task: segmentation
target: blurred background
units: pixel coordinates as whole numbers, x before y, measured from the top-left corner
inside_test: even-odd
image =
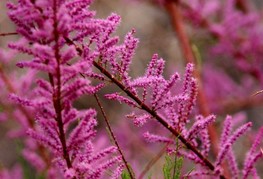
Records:
[[[95,0],[91,8],[97,11],[96,17],[105,18],[114,12],[121,16],[122,20],[121,24],[116,33],[123,39],[126,33],[133,29],[137,30],[135,36],[139,38],[140,42],[136,52],[132,66],[131,75],[135,77],[143,74],[146,66],[154,53],[158,53],[160,57],[164,58],[166,62],[166,75],[167,77],[175,71],[179,71],[183,76],[185,63],[181,48],[178,40],[177,35],[172,26],[170,17],[166,10],[163,6],[151,1],[113,0]],[[155,146],[150,149],[152,145],[146,144],[136,133],[141,131],[133,126],[132,122],[127,120],[124,115],[131,111],[122,105],[115,102],[111,102],[103,100],[103,105],[114,127],[117,136],[120,141],[124,141],[123,148],[129,148],[134,147],[134,151],[130,153],[127,152],[128,158],[142,158],[139,162],[141,166],[145,166],[147,162],[153,157],[155,152],[160,150],[161,146]],[[24,162],[18,152],[21,144],[16,140],[11,140],[6,137],[7,132],[11,129],[19,125],[15,121],[9,120],[0,124],[0,167],[9,167],[14,165],[17,161]],[[208,50],[215,43],[213,38],[203,29],[197,28],[190,23],[188,18],[185,22],[185,28],[192,43],[197,47],[204,65],[209,58],[214,58]],[[243,106],[239,108],[234,108],[228,107],[229,110],[225,110],[217,109],[217,105],[212,112],[218,115],[218,132],[220,129],[220,124],[223,118],[228,114],[234,115],[241,111],[248,120],[254,122],[254,126],[255,132],[263,123],[263,109],[261,100],[257,105],[249,106]],[[15,28],[8,18],[5,5],[8,0],[1,0],[0,5],[0,33],[15,32]],[[240,89],[244,89],[240,94],[250,96],[257,91],[263,89],[262,84],[254,82],[252,77],[251,91],[246,91],[246,88],[242,88],[242,83],[239,83],[239,79],[240,72],[231,73],[231,69],[227,68],[218,70],[224,73],[226,69],[230,71],[228,73],[233,81],[239,84]],[[94,99],[90,99],[86,97],[75,103],[78,108],[97,107]],[[244,148],[240,147],[246,143],[252,143],[247,139],[243,139],[238,142],[235,152],[242,162],[244,155]],[[17,40],[19,36],[6,36],[0,38],[0,48],[6,50],[8,42]],[[99,127],[101,135],[107,137],[101,114],[97,114],[100,122]],[[258,11],[258,13],[263,14],[261,8],[263,4],[262,0],[254,0],[252,4]],[[163,164],[161,159],[161,162],[153,167],[152,171],[161,169]],[[129,130],[128,136],[119,131],[120,127],[122,129]],[[3,70],[8,71],[15,69],[15,64]],[[212,60],[220,59],[222,57],[216,57]],[[215,101],[214,95],[215,91],[211,98]],[[216,64],[221,68],[223,64]],[[219,84],[215,84],[214,88],[217,88]],[[210,84],[213,83],[213,80],[209,80]],[[1,90],[5,86],[0,86]],[[141,171],[139,167],[136,171]],[[209,85],[207,88],[212,89]],[[34,178],[35,174],[30,177]],[[106,91],[102,91],[101,95]],[[261,98],[259,93],[258,98]]]

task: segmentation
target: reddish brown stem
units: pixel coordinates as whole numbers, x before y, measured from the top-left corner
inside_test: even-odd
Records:
[[[180,133],[169,125],[162,117],[158,115],[156,111],[154,111],[144,103],[136,96],[130,91],[120,82],[113,76],[104,68],[98,63],[94,61],[93,60],[93,65],[98,69],[99,69],[101,73],[102,73],[106,76],[123,91],[138,104],[141,108],[143,110],[147,112],[152,116],[168,130],[176,137],[190,150],[206,165],[209,169],[213,171],[215,168],[211,162],[201,154],[195,146],[194,146],[181,135],[180,134]],[[220,177],[221,178],[225,178],[222,174]]]
[[[108,129],[111,137],[113,140],[113,141],[117,148],[119,153],[121,156],[124,164],[129,174],[131,179],[135,179],[129,166],[128,167],[128,163],[124,156],[124,155],[118,143],[116,138],[110,125],[109,120],[107,117],[107,116],[99,99],[97,94],[94,94],[95,98],[100,109],[107,126]]]
[[[17,35],[19,34],[16,32],[8,32],[6,33],[0,33],[0,36],[4,36],[2,37],[6,36]]]
[[[176,32],[182,48],[184,57],[185,57],[187,63],[192,63],[197,64],[190,44],[190,41],[186,33],[186,31],[184,25],[183,20],[178,3],[178,1],[170,1],[168,0],[166,4],[167,11],[168,11],[172,19],[172,21],[173,27]],[[202,87],[202,82],[201,78],[200,71],[196,68],[194,72],[194,76],[195,76],[199,83],[198,84],[198,105],[200,109],[200,113],[205,116],[208,116],[210,113],[207,103],[206,96]],[[218,143],[218,137],[214,125],[209,125],[208,129],[211,139],[213,150],[214,155],[217,155],[218,151],[217,145]]]
[[[262,97],[253,96],[249,96],[249,97],[237,99],[235,99],[223,101],[220,104],[224,107],[217,112],[222,113],[234,113],[241,110],[244,110],[252,108],[256,106],[258,107],[263,105],[263,101]]]
[[[191,8],[185,1],[175,0],[167,0],[167,2],[172,2],[177,3],[181,7],[188,10],[193,12],[200,20],[200,26],[208,30],[208,34],[209,32],[211,36],[217,40],[221,38],[219,34],[211,29],[212,24],[213,25],[210,21],[199,14],[199,12],[194,9]],[[248,4],[246,0],[236,0],[236,7],[240,9],[243,13],[248,13],[249,11],[249,9]],[[258,74],[258,70],[256,69],[251,69],[248,71],[244,71],[250,74],[251,76],[255,77],[258,81],[262,81],[262,80]],[[236,52],[233,52],[233,57],[239,57],[248,58],[238,51],[234,51]]]
[[[189,39],[185,29],[183,19],[181,14],[179,4],[180,6],[179,1],[173,0],[174,1],[167,0],[166,7],[169,14],[172,19],[172,21],[173,27],[178,36],[183,52],[183,54],[185,58],[187,63],[193,63],[197,65],[197,62],[193,53]],[[197,67],[194,72],[194,76],[198,81],[198,96],[197,100],[200,111],[200,112],[203,116],[207,116],[211,113],[210,112],[207,101],[206,95],[204,92],[202,84],[201,73]],[[217,156],[218,152],[219,152],[218,147],[219,139],[216,128],[213,123],[207,127],[209,128],[208,129],[209,135],[211,139],[212,149],[214,156]],[[226,165],[222,163],[222,167],[226,176],[229,176],[229,172]],[[204,24],[207,25],[209,24],[205,20]]]
[[[131,98],[141,107],[141,109],[147,112],[153,117],[160,123],[176,137],[204,163],[210,170],[214,171],[215,168],[211,162],[205,157],[201,154],[201,152],[181,135],[180,134],[177,130],[173,129],[165,120],[149,107],[142,101],[130,91],[117,79],[109,72],[98,63],[99,62],[93,61],[93,65],[103,74],[108,78]],[[66,39],[67,43],[70,45],[74,45],[79,55],[81,55],[83,51],[82,50],[82,49],[77,46],[73,41],[67,38]],[[222,175],[220,175],[220,178],[222,179],[226,178]]]
[[[59,130],[59,138],[61,142],[63,152],[63,156],[66,162],[68,168],[71,168],[72,166],[68,151],[67,150],[66,140],[65,135],[63,123],[62,118],[62,114],[61,95],[61,76],[60,63],[59,44],[59,35],[58,28],[57,9],[57,4],[56,0],[54,0],[53,7],[53,13],[54,11],[53,19],[54,25],[54,31],[53,31],[55,42],[55,57],[57,62],[56,71],[56,75],[57,83],[55,89],[54,87],[53,104],[55,109],[56,115],[56,119]],[[51,75],[51,82],[53,81],[53,77]]]
[[[148,161],[148,163],[142,172],[139,176],[139,179],[143,179],[144,176],[151,168],[162,156],[166,151],[168,144],[166,144],[166,146],[165,144],[163,148],[162,146],[162,149],[156,154],[158,155],[153,156],[155,157],[151,159],[149,163]]]
[[[170,15],[172,22],[173,27],[175,30],[177,34],[179,40],[182,47],[183,53],[185,58],[188,63],[194,63],[194,56],[192,52],[191,46],[189,42],[188,37],[185,30],[184,26],[182,22],[182,16],[177,4],[173,2],[168,0],[165,5],[166,5],[166,8]]]

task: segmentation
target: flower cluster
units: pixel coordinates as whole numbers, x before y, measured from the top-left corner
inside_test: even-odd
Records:
[[[90,39],[96,41],[96,38],[100,36],[101,29],[114,21],[113,16],[106,20],[101,20],[93,19],[94,12],[84,9],[90,5],[91,1],[71,1],[41,0],[36,2],[26,1],[20,1],[16,4],[8,3],[9,15],[11,19],[17,26],[17,32],[24,37],[18,42],[9,44],[9,48],[15,50],[33,57],[31,60],[21,61],[16,64],[20,68],[28,68],[34,71],[34,73],[39,73],[44,77],[30,80],[35,82],[36,86],[28,92],[31,96],[20,96],[14,93],[10,94],[9,98],[16,103],[24,107],[34,111],[34,126],[27,130],[27,135],[34,139],[39,144],[47,149],[52,159],[50,166],[44,166],[46,163],[36,152],[36,146],[32,145],[23,151],[25,158],[31,162],[38,170],[43,170],[48,167],[49,176],[58,177],[61,175],[67,178],[98,178],[104,176],[105,171],[117,165],[122,166],[120,156],[116,155],[116,147],[110,147],[98,152],[95,148],[92,142],[96,134],[95,128],[97,124],[95,109],[80,110],[73,107],[73,101],[84,95],[93,95],[104,86],[104,83],[100,83],[94,86],[88,78],[103,78],[92,72],[92,61],[95,56],[89,56],[88,47],[82,56],[78,56],[75,46],[67,44],[68,38],[80,41],[85,37],[90,35]],[[72,33],[76,33],[76,37],[71,37]],[[104,51],[101,45],[99,50]],[[108,44],[104,40],[102,44]],[[86,32],[81,30],[85,28]]]
[[[196,81],[193,77],[193,65],[189,63],[186,67],[186,71],[182,87],[181,93],[171,87],[177,83],[179,84],[179,75],[176,73],[171,76],[169,80],[165,80],[162,75],[164,66],[164,62],[162,59],[158,59],[158,56],[154,55],[147,68],[144,76],[129,81],[125,80],[121,83],[128,82],[129,86],[125,91],[128,96],[134,99],[135,102],[128,98],[117,93],[109,94],[105,95],[106,98],[119,101],[121,103],[125,103],[131,107],[144,110],[147,113],[137,114],[133,113],[127,115],[128,118],[133,119],[135,125],[140,127],[152,118],[163,118],[167,123],[169,128],[173,128],[179,131],[179,135],[184,137],[194,146],[200,148],[202,155],[208,157],[209,155],[211,142],[208,132],[208,126],[215,121],[215,115],[210,115],[206,117],[197,114],[196,119],[189,129],[185,126],[190,122],[190,116],[196,100],[197,94],[197,85]],[[240,172],[238,170],[233,150],[232,149],[234,143],[251,128],[252,124],[251,122],[246,123],[234,131],[232,135],[229,135],[233,127],[232,121],[238,121],[229,116],[227,116],[224,123],[224,127],[221,136],[220,148],[214,165],[216,169],[213,173],[206,168],[206,163],[196,156],[195,152],[187,151],[182,149],[178,151],[178,143],[173,139],[146,131],[143,136],[148,142],[158,142],[170,144],[168,150],[169,154],[173,154],[182,156],[204,167],[200,171],[196,171],[191,174],[192,177],[203,175],[218,176],[223,174],[222,165],[223,161],[227,158],[234,178],[238,177]],[[252,155],[251,152],[255,152],[255,148],[259,145],[259,138],[263,138],[260,133],[254,145],[248,153],[251,162],[245,161],[244,166],[243,177],[246,178],[253,171],[255,174],[256,170],[254,164],[262,156],[261,152]],[[138,94],[140,90],[142,94]],[[199,145],[197,141],[201,141]],[[173,148],[171,144],[175,145]]]

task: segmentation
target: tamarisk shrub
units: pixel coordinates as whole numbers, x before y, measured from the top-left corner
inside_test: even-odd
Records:
[[[72,105],[73,101],[84,94],[93,94],[103,87],[103,82],[93,87],[89,79],[84,78],[78,74],[82,73],[87,76],[97,76],[92,71],[92,58],[88,57],[88,52],[83,57],[79,57],[75,62],[70,64],[70,62],[77,54],[75,48],[66,44],[65,38],[69,38],[70,33],[73,33],[71,26],[77,29],[84,25],[88,25],[84,20],[89,21],[91,29],[93,23],[95,29],[110,21],[108,20],[91,20],[93,13],[87,10],[79,14],[74,14],[89,5],[90,1],[71,1],[67,2],[51,1],[39,1],[35,3],[27,1],[19,1],[18,4],[7,3],[10,18],[18,25],[17,32],[23,34],[24,38],[22,43],[10,43],[8,47],[29,55],[34,56],[32,60],[18,62],[17,66],[21,68],[29,68],[45,74],[47,78],[36,79],[36,86],[31,92],[35,95],[28,99],[14,94],[10,94],[9,98],[13,101],[20,104],[25,107],[33,108],[35,111],[35,121],[36,125],[35,129],[28,129],[26,133],[40,144],[49,149],[54,166],[50,166],[49,171],[60,169],[63,176],[67,178],[98,178],[103,176],[104,171],[110,169],[113,165],[121,167],[121,160],[119,155],[111,155],[116,152],[116,148],[112,146],[101,151],[94,151],[92,140],[96,133],[94,128],[97,124],[95,109],[79,110],[75,109]],[[76,127],[70,131],[70,124],[79,121]],[[81,16],[83,19],[79,23],[73,22]],[[25,158],[32,159],[32,155]],[[32,153],[26,152],[27,156]],[[120,168],[115,171],[119,173]],[[96,32],[92,30],[92,34],[100,31]],[[67,137],[66,133],[69,133]]]
[[[33,118],[34,122],[23,128],[30,139],[25,146],[23,153],[24,157],[35,167],[39,170],[46,173],[46,178],[116,178],[121,177],[136,178],[127,163],[118,145],[118,141],[114,138],[116,147],[111,146],[99,151],[95,146],[97,121],[96,116],[96,110],[92,108],[81,110],[74,107],[73,102],[85,95],[93,96],[103,88],[107,88],[109,81],[119,87],[120,91],[104,95],[106,99],[114,100],[127,104],[133,109],[133,113],[126,115],[133,120],[136,126],[140,127],[148,123],[159,122],[167,135],[144,131],[143,137],[150,142],[159,142],[169,144],[166,149],[170,155],[180,156],[191,161],[197,166],[197,170],[187,175],[191,177],[207,175],[213,178],[226,178],[223,166],[223,160],[228,159],[231,176],[235,179],[242,175],[243,179],[251,175],[257,176],[255,162],[262,157],[262,153],[259,149],[262,138],[261,130],[246,157],[242,173],[239,171],[232,148],[234,143],[252,127],[251,121],[232,131],[233,127],[231,116],[226,117],[221,135],[220,149],[214,163],[209,160],[210,142],[208,131],[208,126],[216,120],[215,115],[204,116],[200,115],[191,116],[197,96],[198,83],[194,76],[194,65],[189,62],[186,66],[184,79],[180,81],[180,75],[176,73],[172,74],[168,80],[163,77],[165,61],[154,54],[147,67],[144,75],[134,79],[129,75],[130,65],[138,43],[138,39],[134,37],[135,30],[131,30],[126,36],[123,43],[119,43],[119,37],[113,35],[120,21],[120,17],[114,13],[105,19],[95,19],[95,12],[88,10],[92,0],[18,0],[16,4],[9,2],[7,5],[9,18],[15,23],[17,32],[22,38],[17,42],[9,43],[9,48],[24,54],[29,55],[28,60],[20,60],[16,65],[20,68],[25,68],[36,75],[30,80],[34,86],[27,91],[27,95],[10,89],[9,100],[21,106],[19,110],[25,118]],[[7,81],[2,78],[2,84],[6,85]],[[128,171],[128,175],[123,171],[125,167]],[[25,116],[30,111],[31,116]]]

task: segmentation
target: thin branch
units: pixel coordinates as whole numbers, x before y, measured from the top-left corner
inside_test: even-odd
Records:
[[[107,126],[107,127],[114,142],[114,143],[116,146],[121,156],[125,166],[126,167],[129,174],[131,178],[131,179],[135,179],[132,173],[132,171],[131,171],[127,161],[125,158],[123,153],[118,143],[116,138],[110,125],[109,120],[107,117],[107,116],[99,99],[97,94],[94,94],[95,98],[100,109]]]
[[[167,0],[166,3],[166,7],[169,14],[172,19],[172,24],[175,31],[177,33],[186,62],[191,63],[198,65],[197,61],[192,49],[188,35],[186,33],[184,22],[180,10],[180,5],[179,0]],[[194,75],[195,77],[198,81],[198,95],[197,100],[200,111],[200,113],[206,117],[210,114],[210,110],[208,106],[207,97],[205,93],[203,88],[201,74],[200,69],[196,68],[195,67]],[[215,157],[218,153],[218,148],[219,138],[214,124],[210,124],[208,127],[209,137],[210,135],[212,147],[212,151]],[[226,176],[229,176],[229,172],[225,163],[224,164],[223,162],[222,167]],[[205,21],[204,25],[208,25],[209,24]]]
[[[3,36],[1,37],[7,36],[18,35],[18,33],[16,32],[9,32],[7,33],[0,33],[0,37]]]
[[[211,170],[214,171],[215,169],[214,165],[205,157],[201,154],[201,152],[181,135],[180,134],[177,130],[173,129],[165,120],[149,107],[142,101],[130,91],[117,79],[109,72],[98,63],[99,62],[93,61],[93,65],[103,74],[108,78],[123,91],[137,103],[141,108],[143,110],[147,112],[151,115],[168,130],[176,137],[190,150],[198,156],[200,160],[202,160],[205,165]],[[67,43],[70,45],[74,45],[79,55],[83,54],[81,53],[83,52],[81,48],[76,45],[73,41],[67,38],[66,39]],[[222,175],[220,175],[220,177],[221,179],[225,179],[226,178]]]
[[[113,76],[104,68],[98,63],[95,61],[93,61],[93,65],[112,81],[115,84],[139,105],[140,105],[141,109],[147,112],[152,116],[168,130],[177,137],[178,137],[181,142],[189,149],[198,156],[200,160],[202,160],[205,165],[211,170],[214,171],[215,168],[213,164],[205,157],[201,154],[202,153],[186,139],[176,130],[169,125],[165,120],[148,106],[136,96],[129,90],[119,81]],[[222,175],[220,175],[220,178],[226,178]]]
[[[56,71],[56,75],[57,81],[56,88],[54,88],[53,100],[53,104],[55,109],[56,115],[56,119],[59,130],[59,138],[61,142],[63,152],[63,156],[66,162],[68,168],[72,168],[72,165],[69,154],[67,150],[66,140],[63,123],[62,118],[62,114],[61,95],[61,73],[60,66],[59,41],[58,23],[57,14],[57,5],[58,5],[56,0],[54,0],[53,3],[53,12],[54,12],[53,16],[53,20],[54,24],[53,23],[54,29],[53,31],[55,42],[54,48],[55,52],[55,58],[57,62]],[[51,76],[51,83],[53,80],[53,76]]]
[[[174,29],[178,36],[178,38],[180,42],[184,57],[185,57],[187,63],[194,63],[197,67],[197,61],[191,47],[190,41],[187,34],[186,33],[185,26],[183,20],[183,18],[181,14],[179,5],[180,5],[178,0],[177,1],[175,0],[171,1],[167,0],[166,4],[166,8],[172,20],[172,24]],[[200,113],[206,117],[210,114],[210,111],[208,106],[206,94],[205,94],[203,89],[201,76],[200,72],[198,68],[196,68],[194,72],[194,76],[198,81],[198,99],[197,97],[198,104],[200,111]],[[211,138],[213,153],[216,156],[218,152],[218,144],[219,138],[216,132],[215,126],[211,124],[211,125],[208,126],[208,130]]]
[[[216,112],[221,113],[234,113],[243,110],[250,109],[254,107],[258,107],[263,105],[263,98],[260,96],[254,96],[256,95],[260,95],[260,93],[256,94],[255,94],[252,96],[241,98],[227,100],[220,102],[221,105],[219,106],[222,106],[222,109],[220,109]]]
[[[144,176],[151,168],[162,156],[166,151],[166,149],[168,145],[169,144],[165,144],[162,148],[157,154],[158,155],[153,156],[155,157],[151,159],[145,167],[139,176],[139,179],[143,179]]]
[[[224,109],[228,111],[227,113],[232,113],[233,111],[237,111],[242,109],[251,107],[255,106],[259,104],[262,104],[263,100],[251,100],[250,96],[246,99],[240,99],[233,101],[227,101],[223,102],[223,105]],[[170,0],[174,2],[174,3],[178,3],[180,6],[181,7],[193,12],[195,12],[193,13],[200,16],[198,17],[201,21],[200,26],[206,29],[211,29],[212,23],[207,19],[200,15],[199,13],[186,3],[184,1],[176,0]],[[240,4],[244,4],[242,6],[247,9],[246,11],[244,8],[244,14],[248,9],[247,2],[244,2],[244,0],[236,0],[236,5],[239,6]],[[221,36],[213,31],[208,30],[208,31],[212,37],[216,38],[214,39],[219,39],[220,37]],[[259,78],[254,71],[247,72],[257,79],[260,80]],[[237,50],[235,53],[234,51],[234,56],[238,56],[242,55]],[[245,58],[244,56],[241,57]],[[254,94],[257,95],[257,94],[258,93]]]
[[[188,64],[189,63],[194,63],[195,61],[194,55],[193,55],[191,47],[184,25],[182,21],[183,21],[181,13],[177,3],[173,2],[168,0],[165,5],[166,5],[166,8],[171,18],[173,27],[177,34],[183,53],[184,56]]]
[[[252,93],[252,97],[256,96],[262,93],[263,91],[263,90],[259,90],[261,91],[258,91],[253,94]]]

